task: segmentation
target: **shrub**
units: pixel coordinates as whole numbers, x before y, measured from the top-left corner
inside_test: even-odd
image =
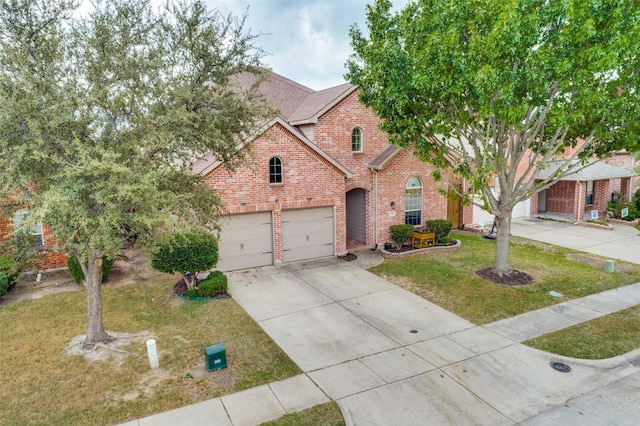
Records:
[[[16,283],[18,277],[20,273],[20,269],[17,263],[11,258],[7,256],[0,256],[0,297],[1,297],[14,287]]]
[[[452,229],[453,225],[451,221],[442,219],[438,219],[434,220],[427,220],[425,224],[426,229],[430,231],[435,233],[436,244],[442,240],[448,236]]]
[[[217,295],[226,294],[228,287],[227,278],[222,272],[218,271],[214,271],[204,280],[198,284],[197,291],[197,295],[200,297],[212,297]]]
[[[8,277],[4,275],[0,274],[0,298],[4,296],[8,291]]]
[[[79,262],[75,256],[72,255],[67,258],[67,266],[70,274],[74,279],[77,284],[84,284],[85,277]],[[103,256],[102,271],[102,282],[107,281],[113,266],[114,260]]]
[[[395,241],[398,248],[399,248],[405,243],[411,239],[412,231],[413,233],[414,226],[410,224],[400,224],[396,225],[391,225],[389,228],[391,234],[391,238]]]
[[[210,234],[202,232],[203,233],[188,233],[184,234],[178,233],[174,234],[170,241],[158,245],[153,255],[151,266],[159,272],[169,273],[180,272],[183,276],[188,289],[193,289],[196,283],[195,279],[199,272],[213,268],[217,263],[219,255],[218,252],[218,245],[215,237]]]
[[[636,206],[636,202],[635,198],[631,203],[620,202],[619,197],[615,201],[607,202],[607,212],[610,217],[632,221],[639,216],[640,216],[640,212]],[[621,213],[624,208],[628,208],[628,214],[622,219]],[[638,191],[635,196],[638,197]]]

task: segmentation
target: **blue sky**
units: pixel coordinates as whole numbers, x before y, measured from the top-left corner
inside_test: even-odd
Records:
[[[351,25],[357,23],[361,29],[365,29],[366,10],[365,5],[374,1],[372,0],[232,0],[204,0],[211,9],[216,8],[224,14],[242,15],[249,6],[246,26],[254,34],[262,33],[257,42],[269,55],[264,58],[264,62],[275,72],[316,90],[320,90],[344,83],[345,63],[351,53],[350,40],[348,32]],[[407,4],[409,0],[397,0],[393,2],[397,9]]]

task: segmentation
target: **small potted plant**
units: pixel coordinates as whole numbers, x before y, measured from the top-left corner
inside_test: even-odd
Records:
[[[392,243],[387,241],[385,242],[384,243],[384,249],[388,251],[391,250],[392,246]]]

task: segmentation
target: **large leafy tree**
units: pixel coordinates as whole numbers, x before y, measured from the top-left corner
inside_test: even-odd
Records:
[[[28,205],[31,212],[24,226],[39,220],[49,224],[61,248],[79,260],[86,278],[87,306],[86,347],[110,338],[103,328],[101,293],[101,266],[104,256],[114,258],[121,250],[123,238],[137,234],[140,245],[182,228],[212,229],[220,201],[199,176],[190,170],[191,162],[210,150],[231,168],[242,160],[238,138],[254,131],[270,112],[255,89],[243,90],[233,86],[234,73],[257,70],[263,52],[254,45],[255,37],[243,29],[244,20],[208,11],[201,1],[167,2],[167,7],[155,9],[147,0],[103,0],[84,14],[75,10],[75,2],[67,0],[0,0],[0,150],[2,195],[14,199],[17,205]]]
[[[586,164],[585,160],[594,156],[602,157],[617,149],[638,149],[640,105],[638,87],[640,76],[640,8],[636,1],[606,0],[416,0],[398,12],[393,12],[390,0],[376,0],[375,4],[367,7],[367,35],[354,25],[351,30],[353,53],[347,64],[349,81],[360,86],[360,99],[384,120],[383,129],[389,133],[391,141],[402,146],[414,146],[419,157],[466,180],[472,192],[458,192],[458,196],[482,207],[495,215],[498,231],[494,271],[500,274],[510,273],[509,240],[512,210],[514,206]],[[568,147],[573,154],[560,162],[550,178],[538,180],[539,173]],[[499,195],[492,192],[490,183],[498,179]]]

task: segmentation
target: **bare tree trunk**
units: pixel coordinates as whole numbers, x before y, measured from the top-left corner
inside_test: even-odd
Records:
[[[87,273],[85,276],[87,299],[87,316],[86,339],[84,343],[84,347],[91,347],[97,343],[110,340],[110,336],[104,331],[102,316],[102,300],[101,295],[102,269],[103,255],[98,251],[90,250],[89,257],[87,263]]]
[[[511,225],[511,210],[506,214],[501,214],[495,216],[497,230],[496,247],[494,263],[494,270],[501,275],[510,273],[512,269],[511,268],[509,258],[510,231]]]

